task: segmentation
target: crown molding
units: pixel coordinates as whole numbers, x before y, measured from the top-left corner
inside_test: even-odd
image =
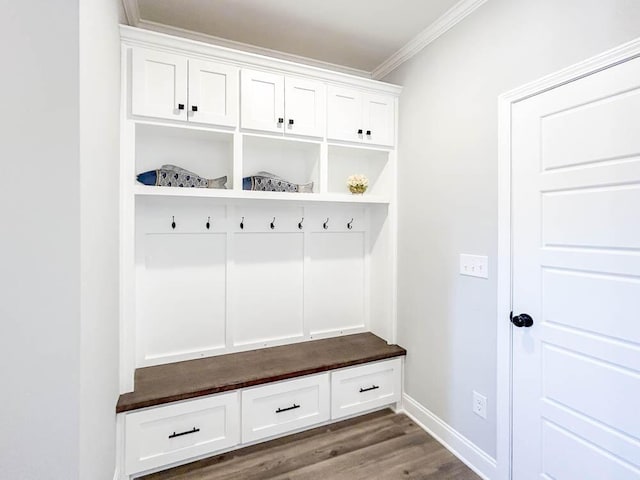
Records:
[[[122,0],[122,2],[125,12],[126,17],[129,25],[132,26],[137,26],[140,21],[140,14],[138,4],[138,0]]]
[[[371,76],[375,79],[381,79],[421,51],[428,45],[434,41],[485,3],[488,0],[461,0],[425,29],[408,42],[386,60],[373,70]]]
[[[371,72],[306,57],[235,41],[215,36],[151,21],[143,19],[139,19],[136,26],[144,29],[166,34],[185,38],[228,48],[296,63],[299,63],[327,70],[331,70],[350,75],[371,79]],[[129,2],[136,3],[136,0],[123,0]]]

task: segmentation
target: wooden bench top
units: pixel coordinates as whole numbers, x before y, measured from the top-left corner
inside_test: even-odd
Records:
[[[228,354],[205,358],[136,369],[134,380],[134,391],[120,395],[116,408],[117,413],[233,390],[370,362],[406,355],[406,350],[399,346],[390,344],[371,333],[363,333]]]

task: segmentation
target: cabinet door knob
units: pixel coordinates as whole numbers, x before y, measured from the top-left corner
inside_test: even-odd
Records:
[[[185,107],[184,104],[180,103],[179,105],[178,103],[178,110],[184,110]]]
[[[290,124],[288,125],[293,125],[294,123],[294,119],[289,119],[288,123]]]
[[[283,124],[284,122],[284,118],[280,117],[279,119],[278,117],[278,124]]]
[[[198,110],[198,106],[194,105],[193,104],[191,108],[193,112],[197,112]]]
[[[359,134],[357,135],[362,135],[363,131],[362,129],[358,129],[357,133]]]
[[[367,130],[366,133],[367,136],[371,136],[372,133],[371,130]]]

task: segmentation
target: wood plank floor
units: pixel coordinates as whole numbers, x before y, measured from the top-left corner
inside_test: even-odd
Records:
[[[480,478],[405,415],[394,413],[390,410],[384,410],[353,419],[252,446],[172,469],[142,477],[146,480],[368,480],[376,479],[385,480],[405,479],[418,480],[476,480]]]

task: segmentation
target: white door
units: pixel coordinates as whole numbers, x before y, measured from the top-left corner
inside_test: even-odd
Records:
[[[187,59],[182,56],[136,48],[132,53],[132,114],[176,120],[187,120]]]
[[[324,137],[325,101],[325,88],[324,83],[301,79],[288,77],[285,80],[285,130],[287,134],[294,134],[306,136],[320,137]]]
[[[232,126],[237,125],[238,97],[239,93],[238,88],[239,72],[238,68],[218,63],[189,59],[189,102],[188,109],[189,121],[215,125]]]
[[[364,138],[364,130],[362,110],[363,108],[363,102],[362,93],[356,90],[342,88],[330,86],[328,90],[327,135],[328,139],[349,141],[362,142]]]
[[[534,322],[530,328],[513,326],[513,479],[596,480],[640,480],[640,57],[575,81],[515,104],[512,111],[513,225],[513,304],[515,314],[528,313]],[[526,317],[518,316],[514,321],[524,323]]]
[[[241,128],[274,132],[284,132],[284,76],[265,72],[243,69],[241,73]]]
[[[363,111],[364,141],[367,143],[390,146],[394,145],[394,135],[395,99],[390,96],[383,96],[379,95],[365,94],[363,97]]]

